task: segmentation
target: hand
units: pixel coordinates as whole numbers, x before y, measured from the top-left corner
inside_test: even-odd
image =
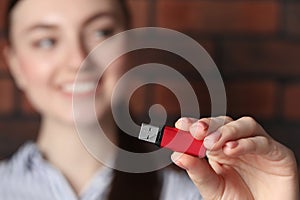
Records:
[[[179,129],[189,131],[195,138],[200,140],[204,139],[204,144],[207,149],[208,163],[207,160],[176,152],[172,156],[173,163],[186,170],[192,180],[205,200],[216,200],[222,199],[226,200],[237,199],[241,199],[246,200],[250,199],[261,200],[276,199],[299,200],[299,187],[297,171],[297,166],[293,152],[270,137],[258,123],[253,119],[249,117],[244,117],[234,121],[228,117],[218,117],[216,118],[204,118],[199,120],[190,118],[182,118],[178,120],[175,126]]]

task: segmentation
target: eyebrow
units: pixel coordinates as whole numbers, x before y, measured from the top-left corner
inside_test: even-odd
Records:
[[[53,24],[53,25],[49,23],[50,24],[46,23],[40,23],[42,24],[38,24],[31,26],[24,31],[26,33],[41,29],[42,30],[56,30],[57,28],[57,26]]]
[[[24,31],[25,32],[27,33],[30,32],[41,29],[42,30],[55,30],[59,28],[54,24],[45,22],[40,22],[42,23],[31,26]],[[83,22],[83,26],[84,26],[92,22],[97,19],[107,17],[111,17],[109,18],[115,19],[115,15],[113,13],[107,12],[100,12],[102,13],[97,13],[93,15]]]
[[[114,19],[116,18],[115,14],[111,12],[100,12],[102,13],[97,13],[93,15],[83,22],[83,26],[84,26],[92,22],[97,19],[107,17]]]

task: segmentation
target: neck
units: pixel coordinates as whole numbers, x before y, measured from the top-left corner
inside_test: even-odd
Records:
[[[43,118],[39,136],[37,144],[42,153],[48,161],[62,172],[67,179],[74,190],[78,195],[85,188],[95,174],[103,165],[92,156],[86,149],[83,145],[79,137],[74,124],[68,124],[59,122],[54,119],[50,118]],[[86,132],[90,131],[91,127],[86,127],[87,131]]]

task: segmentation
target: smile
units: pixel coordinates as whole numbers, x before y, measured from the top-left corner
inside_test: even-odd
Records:
[[[88,81],[90,82],[85,82],[67,83],[61,86],[63,92],[68,93],[70,93],[74,95],[80,95],[89,93],[94,92],[97,87],[97,83],[93,81]]]

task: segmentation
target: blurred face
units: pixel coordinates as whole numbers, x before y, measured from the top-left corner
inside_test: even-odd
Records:
[[[123,14],[117,0],[21,0],[14,9],[12,13],[11,24],[11,45],[8,51],[8,61],[13,75],[19,86],[26,94],[33,105],[43,117],[49,117],[69,123],[73,122],[72,107],[72,97],[85,99],[94,95],[94,89],[97,85],[96,96],[96,113],[99,118],[104,114],[110,104],[110,95],[115,77],[115,73],[112,69],[99,84],[98,77],[94,77],[94,70],[86,70],[76,84],[76,88],[73,90],[74,83],[77,73],[82,62],[88,54],[88,50],[94,47],[101,42],[112,35],[124,30],[124,23]]]

